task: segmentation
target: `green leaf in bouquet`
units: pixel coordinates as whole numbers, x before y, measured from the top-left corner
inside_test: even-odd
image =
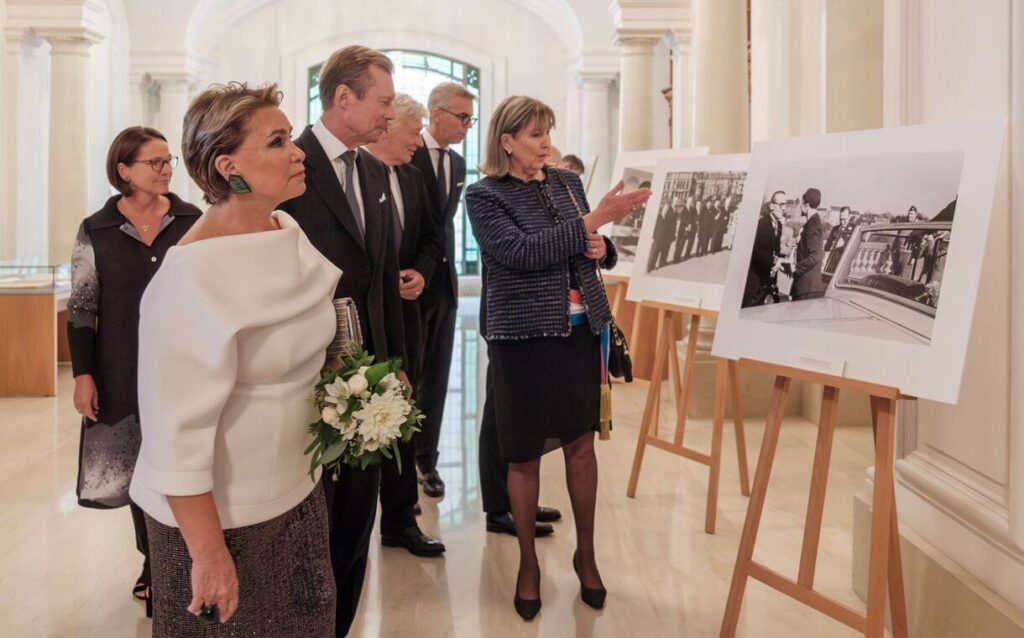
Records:
[[[332,463],[342,456],[348,446],[348,442],[343,440],[334,443],[327,447],[320,459],[320,463],[323,465],[328,465]]]
[[[392,442],[391,449],[394,455],[395,460],[397,465],[397,470],[400,476],[401,475],[402,469],[402,460],[399,446],[397,440]]]
[[[385,376],[391,372],[389,364],[385,361],[384,363],[376,364],[368,368],[365,374],[369,387],[374,388]]]

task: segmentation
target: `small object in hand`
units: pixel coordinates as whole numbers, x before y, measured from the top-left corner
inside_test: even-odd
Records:
[[[212,604],[210,605],[203,605],[199,614],[199,618],[214,621],[214,622],[218,621],[218,609],[216,604]]]

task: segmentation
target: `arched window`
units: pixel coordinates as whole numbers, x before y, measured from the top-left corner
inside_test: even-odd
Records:
[[[454,59],[426,52],[402,50],[384,50],[395,66],[394,79],[396,91],[407,93],[425,106],[432,88],[441,82],[452,81],[462,84],[475,96],[474,105],[475,111],[479,114],[479,86],[480,70],[476,67]],[[479,270],[479,248],[472,234],[465,211],[464,203],[460,202],[455,221],[456,243],[456,266],[459,274],[477,274]],[[472,126],[461,144],[453,148],[466,159],[467,172],[464,189],[479,179],[480,147],[479,121]],[[320,116],[323,110],[320,101],[318,80],[322,63],[308,68],[308,120],[312,125]]]

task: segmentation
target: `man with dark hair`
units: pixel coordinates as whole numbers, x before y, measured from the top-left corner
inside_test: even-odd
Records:
[[[817,209],[821,201],[821,194],[818,189],[809,188],[801,198],[801,213],[805,220],[796,248],[796,258],[793,268],[793,280],[791,295],[793,300],[808,299],[823,296],[825,288],[822,278],[824,228]]]
[[[325,111],[316,123],[306,127],[295,143],[305,152],[306,193],[279,206],[296,220],[312,244],[343,272],[334,298],[352,298],[358,311],[365,348],[380,361],[397,356],[407,359],[402,302],[399,292],[399,266],[396,245],[392,236],[392,207],[386,166],[361,146],[377,141],[395,116],[391,61],[382,53],[360,46],[349,46],[332,54],[321,70],[320,89]],[[342,465],[337,481],[324,480],[329,512],[331,560],[337,587],[336,636],[346,636],[357,609],[365,575],[370,538],[375,518],[380,482],[380,466],[372,465],[363,470]]]
[[[577,176],[582,176],[585,170],[585,167],[581,159],[577,156],[573,154],[563,155],[556,165],[557,167],[573,171]]]

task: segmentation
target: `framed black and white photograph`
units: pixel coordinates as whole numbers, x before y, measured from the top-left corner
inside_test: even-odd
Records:
[[[664,149],[641,151],[624,151],[619,153],[612,173],[609,188],[622,180],[624,184],[623,192],[628,192],[643,187],[650,187],[657,162],[662,159],[701,156],[707,155],[708,147],[698,147],[685,149]],[[611,239],[618,252],[618,261],[616,267],[609,272],[616,275],[630,275],[637,250],[644,213],[641,209],[612,224],[602,227],[601,232]],[[593,194],[591,198],[597,202],[605,193]]]
[[[653,177],[653,194],[646,205],[627,297],[630,301],[657,301],[684,306],[718,309],[728,268],[750,155],[717,155],[715,156],[663,159],[658,162]]]
[[[1003,141],[1003,122],[918,126],[765,142],[754,146],[713,351],[714,355],[733,359],[749,358],[892,386],[909,395],[952,403],[957,400]]]

